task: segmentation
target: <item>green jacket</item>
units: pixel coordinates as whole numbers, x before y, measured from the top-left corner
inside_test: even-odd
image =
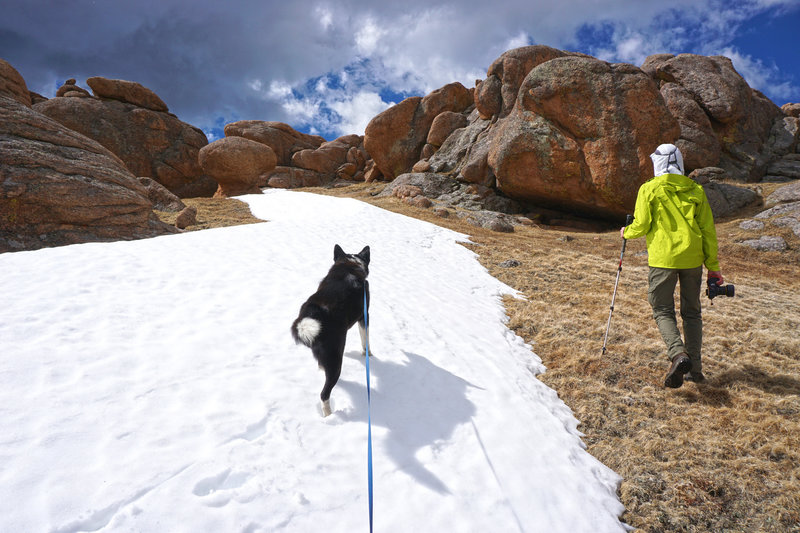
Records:
[[[627,240],[646,236],[649,266],[676,269],[695,268],[704,264],[709,271],[720,271],[717,257],[718,247],[713,217],[708,201],[702,186],[685,176],[678,174],[664,174],[650,179],[640,187],[636,202],[633,223],[624,229],[624,236]]]

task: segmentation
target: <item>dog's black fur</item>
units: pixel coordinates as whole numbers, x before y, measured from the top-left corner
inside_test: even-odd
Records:
[[[320,367],[325,373],[325,383],[320,395],[323,415],[327,417],[331,413],[329,400],[331,392],[340,377],[347,331],[358,322],[362,343],[362,349],[366,352],[368,340],[366,327],[368,319],[369,293],[369,285],[367,280],[370,257],[369,245],[357,254],[346,254],[338,244],[334,246],[334,263],[314,294],[301,306],[299,315],[290,328],[295,342],[309,346]],[[367,316],[365,314],[365,292],[366,294]]]

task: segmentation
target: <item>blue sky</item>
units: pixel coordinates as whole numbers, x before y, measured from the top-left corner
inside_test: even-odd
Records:
[[[585,53],[607,61],[640,64],[653,53],[692,53],[729,56],[751,86],[760,90],[778,105],[800,101],[800,63],[799,56],[800,0],[674,0],[670,2],[642,0],[562,0],[558,2],[532,0],[436,2],[417,0],[384,3],[373,0],[234,0],[227,2],[204,0],[142,0],[127,3],[116,0],[75,0],[55,3],[50,0],[11,0],[5,3],[0,21],[0,57],[11,63],[24,77],[30,89],[50,98],[66,78],[76,78],[82,87],[89,76],[134,80],[154,90],[180,119],[203,129],[212,141],[221,136],[224,124],[243,119],[282,121],[303,132],[317,133],[328,139],[351,133],[362,134],[369,119],[407,96],[422,95],[456,80],[469,87],[484,77],[491,62],[508,49],[536,43]]]

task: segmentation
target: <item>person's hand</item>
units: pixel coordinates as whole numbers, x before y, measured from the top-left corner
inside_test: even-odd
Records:
[[[625,227],[622,227],[620,230],[620,235],[623,239],[625,238],[624,235]]]
[[[715,280],[715,284],[718,285],[722,285],[723,283],[723,278],[720,271],[709,271],[707,277],[708,281]]]

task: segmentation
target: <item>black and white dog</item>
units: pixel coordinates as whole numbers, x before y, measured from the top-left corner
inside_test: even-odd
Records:
[[[369,301],[368,266],[370,259],[370,250],[368,245],[357,254],[346,254],[338,244],[334,248],[334,263],[327,274],[322,280],[316,292],[302,304],[298,317],[291,326],[292,335],[296,342],[309,346],[320,367],[325,373],[325,383],[320,395],[323,416],[331,415],[330,395],[340,376],[347,331],[357,322],[359,326],[363,351],[366,352],[368,342],[366,325]],[[367,316],[365,318],[365,293],[366,297]]]

